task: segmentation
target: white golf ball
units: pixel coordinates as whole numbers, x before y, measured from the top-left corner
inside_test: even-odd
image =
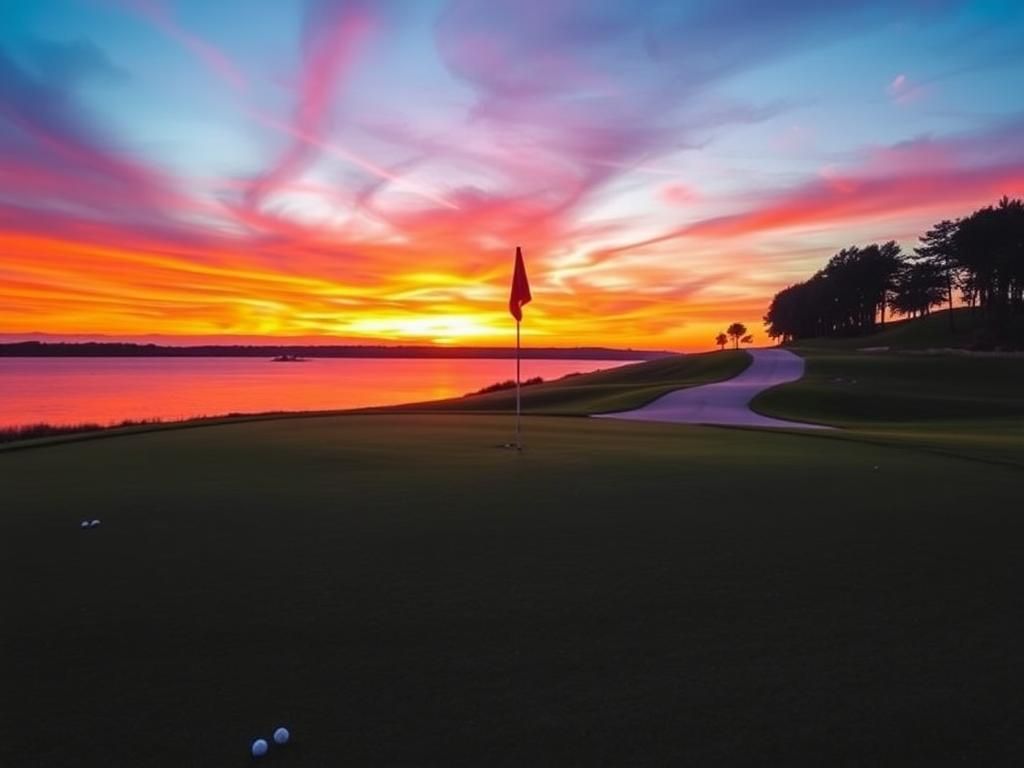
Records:
[[[290,737],[290,733],[288,729],[284,727],[278,727],[273,734],[273,739],[276,744],[283,745],[289,741]]]
[[[261,757],[267,754],[268,748],[268,744],[266,740],[262,739],[256,739],[251,746],[251,753],[253,757]]]
[[[82,528],[86,528],[90,527],[90,522],[87,520],[82,520],[80,524],[81,529]]]
[[[90,524],[90,527],[95,527],[100,525],[101,521],[97,519],[93,519]]]

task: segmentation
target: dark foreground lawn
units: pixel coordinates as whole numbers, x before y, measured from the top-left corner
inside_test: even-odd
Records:
[[[264,766],[487,765],[1018,764],[1024,749],[1024,611],[1020,470],[872,445],[778,433],[554,418],[526,419],[527,449],[522,455],[493,447],[508,439],[512,421],[504,417],[407,415],[304,418],[169,431],[0,453],[3,528],[0,537],[0,766],[246,766],[249,741],[283,722],[294,731],[294,744],[263,759]],[[79,530],[84,517],[102,518],[100,529]]]

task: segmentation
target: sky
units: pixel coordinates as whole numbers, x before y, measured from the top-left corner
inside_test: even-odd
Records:
[[[524,310],[523,343],[695,350],[713,347],[715,335],[732,321],[745,322],[764,343],[761,319],[774,292],[811,274],[842,246],[894,239],[910,248],[929,225],[1024,191],[1024,2],[901,0],[850,3],[795,0],[718,2],[599,0],[0,0],[0,333],[6,338],[151,338],[181,343],[286,337],[307,341],[506,345],[516,333],[507,307],[515,246],[522,245],[534,299]]]

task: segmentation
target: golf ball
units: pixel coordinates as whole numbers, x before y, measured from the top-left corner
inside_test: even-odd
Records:
[[[267,754],[268,748],[268,744],[266,740],[262,739],[256,739],[251,746],[251,753],[253,757],[261,757]]]
[[[95,527],[100,525],[101,521],[97,519],[93,519],[90,524],[91,527]]]
[[[82,520],[84,521],[81,521],[80,526],[82,528],[87,528],[90,526],[90,522],[86,520]]]
[[[273,734],[273,739],[276,744],[281,745],[286,744],[290,738],[290,733],[286,727],[278,727]]]

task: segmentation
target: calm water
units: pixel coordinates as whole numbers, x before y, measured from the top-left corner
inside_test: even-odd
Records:
[[[69,424],[85,422],[112,423],[127,419],[161,418],[174,419],[239,412],[250,412],[331,409],[413,402],[461,395],[515,376],[514,360],[358,359],[315,359],[302,363],[273,363],[265,358],[0,358],[0,427],[34,423]],[[541,376],[547,381],[574,372],[584,372],[623,365],[624,361],[525,360],[522,364],[522,378]]]

